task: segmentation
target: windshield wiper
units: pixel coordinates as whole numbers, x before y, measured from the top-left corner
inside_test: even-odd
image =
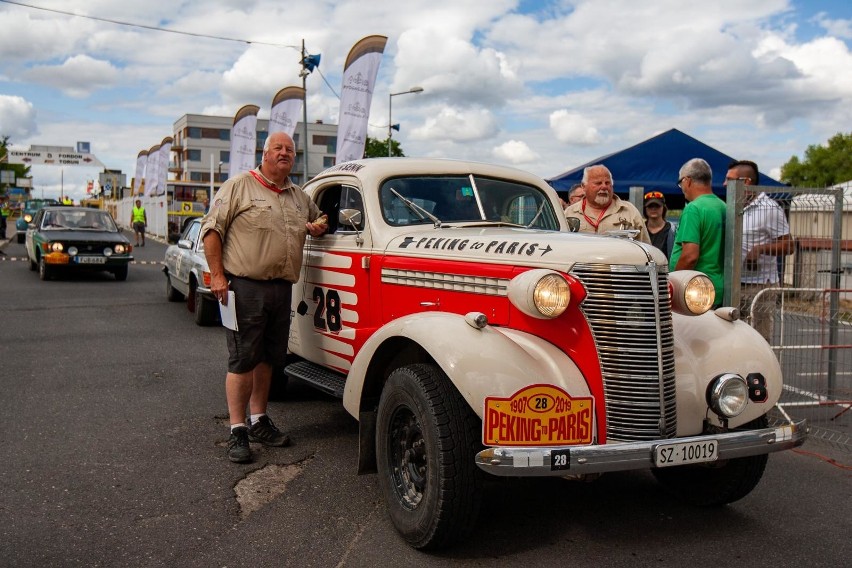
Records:
[[[430,219],[434,224],[434,228],[440,228],[442,224],[441,220],[420,206],[405,197],[392,187],[389,188],[390,193],[391,192],[402,201],[405,205],[422,219],[424,219],[424,215]]]

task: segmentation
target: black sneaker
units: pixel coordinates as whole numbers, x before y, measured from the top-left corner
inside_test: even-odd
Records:
[[[232,430],[228,442],[228,457],[232,462],[239,463],[246,463],[251,461],[251,453],[249,443],[249,437],[248,428],[244,427],[237,427]]]
[[[248,436],[249,440],[269,446],[281,447],[290,445],[290,437],[279,431],[268,416],[264,415],[259,418],[257,423],[251,426],[248,431]]]

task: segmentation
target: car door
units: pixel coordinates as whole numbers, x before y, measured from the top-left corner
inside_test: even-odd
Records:
[[[290,350],[310,360],[347,373],[355,355],[371,332],[372,318],[369,309],[369,265],[372,254],[372,237],[361,191],[356,186],[338,182],[330,182],[312,192],[312,197],[329,219],[329,231],[319,238],[307,237],[300,280],[293,288],[293,319],[291,325]]]

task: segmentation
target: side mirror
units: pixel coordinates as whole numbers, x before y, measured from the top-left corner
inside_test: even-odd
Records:
[[[567,220],[570,232],[578,232],[580,228],[580,219],[573,217],[569,217]]]
[[[179,248],[184,249],[191,250],[192,248],[192,241],[191,241],[187,239],[182,239],[178,240],[177,245]]]
[[[355,229],[362,224],[362,212],[357,209],[341,209],[338,213],[338,221],[340,225],[351,227]]]

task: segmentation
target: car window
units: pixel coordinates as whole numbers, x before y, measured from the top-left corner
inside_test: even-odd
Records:
[[[200,233],[201,227],[201,222],[194,221],[187,227],[186,234],[185,238],[197,245],[197,250],[203,250],[203,242],[198,239]]]
[[[545,230],[559,230],[559,221],[547,194],[539,188],[512,181],[470,175],[466,176],[423,176],[395,178],[384,181],[380,191],[380,197],[384,218],[389,224],[398,226],[434,223],[424,212],[428,212],[444,223],[492,222],[517,224]]]

